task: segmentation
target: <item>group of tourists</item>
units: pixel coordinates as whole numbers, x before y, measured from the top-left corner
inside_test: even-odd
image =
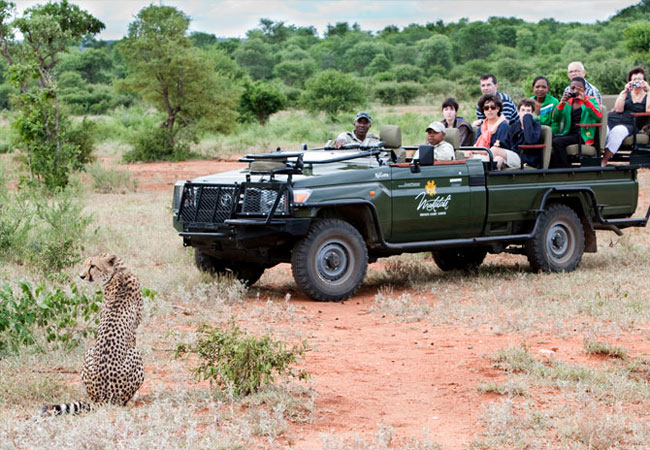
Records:
[[[440,160],[452,160],[455,156],[453,146],[444,140],[446,129],[457,128],[460,146],[489,147],[498,169],[505,167],[517,168],[526,165],[542,169],[542,157],[539,151],[521,148],[539,143],[542,135],[541,125],[550,126],[553,135],[550,168],[570,167],[567,147],[579,143],[593,146],[598,128],[587,126],[599,123],[602,118],[602,98],[598,89],[585,79],[586,72],[582,63],[577,61],[568,64],[568,75],[570,82],[559,100],[549,94],[549,80],[543,76],[536,77],[532,82],[533,97],[522,99],[516,107],[511,97],[498,90],[497,78],[492,74],[484,74],[479,81],[482,94],[477,103],[476,112],[477,119],[471,124],[464,118],[458,116],[459,105],[453,97],[443,100],[442,108],[443,120],[430,123],[426,130],[428,144],[434,146],[434,158]],[[606,141],[600,165],[605,166],[620,148],[624,139],[635,131],[634,113],[650,112],[650,103],[646,97],[650,90],[643,67],[636,67],[628,73],[626,86],[617,97],[613,111],[608,114]],[[334,144],[336,148],[355,143],[368,146],[378,143],[379,137],[369,132],[371,121],[369,113],[361,112],[355,117],[354,131],[339,134]],[[467,158],[486,158],[485,152],[468,151],[463,155]]]

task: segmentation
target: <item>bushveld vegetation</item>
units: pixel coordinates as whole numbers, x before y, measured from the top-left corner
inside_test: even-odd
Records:
[[[243,153],[321,144],[350,125],[354,108],[367,108],[373,115],[373,131],[384,123],[401,125],[405,143],[422,142],[424,127],[438,115],[441,99],[452,94],[461,101],[461,115],[472,117],[480,73],[493,72],[499,77],[500,88],[516,98],[528,95],[533,76],[547,74],[555,94],[566,85],[566,63],[583,60],[590,80],[605,94],[619,91],[630,66],[648,62],[650,2],[645,0],[596,25],[566,24],[547,19],[532,24],[516,18],[490,18],[482,22],[428,23],[370,33],[347,23],[331,24],[321,37],[316,30],[263,19],[242,41],[187,31],[188,16],[172,7],[149,6],[140,13],[121,42],[105,42],[91,38],[102,24],[63,1],[56,7],[36,6],[12,26],[37,28],[72,13],[87,28],[61,31],[45,79],[32,78],[23,61],[0,63],[0,163],[0,443],[15,447],[107,447],[124,438],[134,447],[161,447],[177,441],[188,447],[283,447],[291,444],[293,426],[307,426],[319,416],[312,385],[289,375],[310,372],[300,343],[310,340],[314,319],[289,301],[294,285],[282,272],[270,271],[250,291],[235,280],[201,275],[171,227],[170,193],[142,191],[127,172],[92,160],[98,158],[114,162],[187,158],[230,158]],[[599,253],[586,255],[577,273],[534,275],[520,256],[490,257],[476,274],[441,273],[427,254],[406,255],[381,261],[364,282],[374,297],[369,313],[395,320],[397,328],[418,321],[447,331],[465,327],[482,336],[516,335],[524,344],[495,350],[482,359],[502,376],[475,386],[478,392],[499,397],[484,404],[473,448],[541,447],[549,442],[569,448],[643,447],[650,437],[647,418],[649,362],[636,349],[616,344],[623,337],[641,342],[650,319],[646,270],[650,253],[648,231],[632,229],[621,238],[599,231]],[[101,298],[96,287],[72,283],[75,266],[84,256],[107,250],[121,255],[145,287],[145,313],[138,337],[150,382],[133,409],[101,408],[92,415],[52,420],[30,419],[43,403],[83,399],[79,376],[86,336],[91,336]],[[195,351],[229,338],[235,355],[250,349],[289,349],[253,375],[254,382],[267,373],[285,375],[264,386],[246,384],[238,396],[228,370],[194,352],[187,360],[170,357],[179,344],[195,341]],[[323,435],[323,448],[440,448],[433,440],[393,441],[393,429],[381,424],[374,440]],[[171,80],[187,79],[179,68],[188,68],[224,96],[200,98],[192,88],[183,96],[158,97],[151,71],[160,70]],[[572,363],[533,352],[525,342],[551,336],[561,339],[584,338],[583,359],[602,357],[601,364]],[[136,56],[139,49],[171,53],[177,60],[163,68]],[[2,1],[2,37],[9,46],[20,45],[8,31],[10,4]],[[163,49],[150,27],[176,34]],[[192,370],[203,378],[230,387],[216,394],[206,382],[196,382]],[[643,194],[647,200],[650,175],[640,174]],[[243,330],[227,328],[233,315]],[[52,116],[60,118],[58,130],[50,128]],[[212,328],[197,329],[199,323],[212,324]],[[48,158],[53,152],[66,160]]]

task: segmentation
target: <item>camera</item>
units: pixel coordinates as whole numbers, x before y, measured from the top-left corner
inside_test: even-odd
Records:
[[[641,82],[637,81],[633,81],[631,84],[631,87],[634,88],[640,88],[641,86]]]
[[[575,92],[569,92],[567,96],[569,98],[574,98],[578,96],[579,95]]]

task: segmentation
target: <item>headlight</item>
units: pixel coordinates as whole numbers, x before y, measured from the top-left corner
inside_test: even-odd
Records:
[[[279,194],[277,190],[253,187],[249,187],[245,190],[241,213],[245,214],[264,215],[269,214]],[[287,196],[286,191],[282,193],[275,211],[275,215],[281,215],[289,213],[288,212]]]
[[[293,197],[294,203],[304,203],[308,200],[312,193],[312,190],[308,189],[299,189],[293,191]]]
[[[173,194],[173,198],[172,209],[175,213],[178,213],[180,207],[180,203],[185,183],[185,181],[180,180],[175,183]]]

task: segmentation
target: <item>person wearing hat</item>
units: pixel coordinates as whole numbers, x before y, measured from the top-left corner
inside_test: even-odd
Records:
[[[454,148],[450,143],[444,140],[446,133],[446,129],[443,123],[434,120],[426,129],[427,137],[427,144],[434,147],[434,159],[441,161],[449,161],[455,159]],[[419,159],[419,153],[417,150],[412,159]]]
[[[361,112],[357,113],[354,123],[354,130],[351,132],[343,132],[337,137],[334,143],[334,147],[338,149],[345,145],[352,144],[358,144],[362,146],[370,146],[375,145],[380,142],[379,137],[373,134],[368,132],[371,126],[371,116],[366,112]]]

